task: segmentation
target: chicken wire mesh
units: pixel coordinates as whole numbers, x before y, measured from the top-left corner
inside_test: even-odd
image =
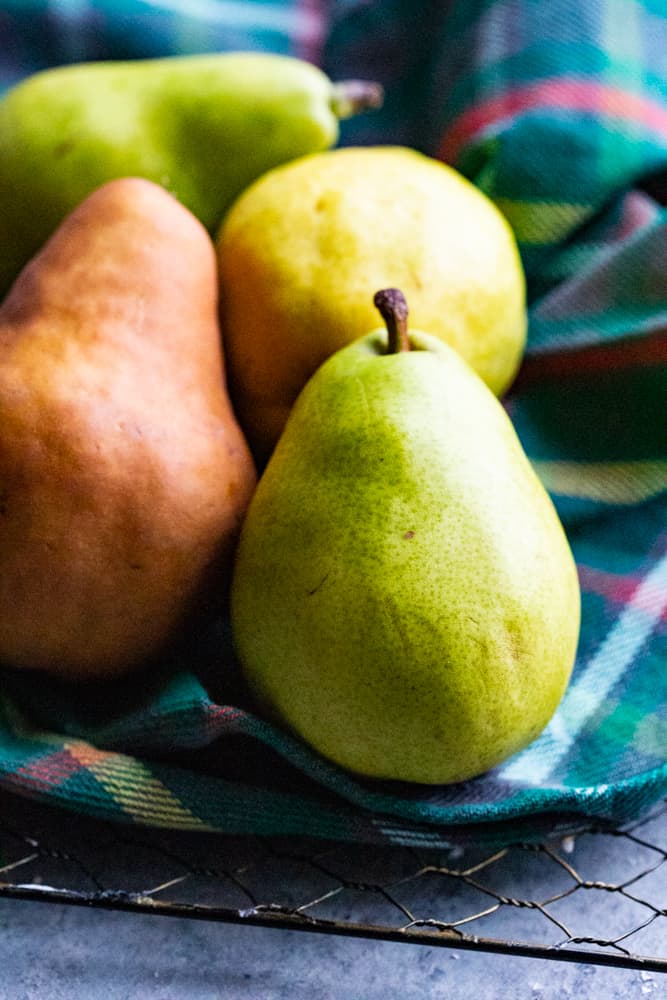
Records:
[[[333,934],[338,934],[642,969],[646,975],[667,971],[667,799],[642,818],[619,828],[591,827],[537,844],[516,843],[499,850],[458,845],[440,851],[340,843],[290,837],[236,837],[128,827],[69,814],[4,794],[0,798],[0,896]]]

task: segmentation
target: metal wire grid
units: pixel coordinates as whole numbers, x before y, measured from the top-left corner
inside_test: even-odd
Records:
[[[617,829],[591,828],[573,836],[537,845],[517,844],[495,851],[458,847],[443,851],[345,844],[298,838],[232,837],[124,827],[45,808],[11,796],[0,796],[0,896],[171,916],[319,932],[641,969],[647,974],[667,970],[667,799],[638,821]]]

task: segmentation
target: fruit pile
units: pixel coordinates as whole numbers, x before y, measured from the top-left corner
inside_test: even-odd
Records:
[[[42,72],[14,87],[0,103],[0,367],[0,662],[78,683],[149,669],[189,629],[228,613],[241,669],[258,708],[339,765],[366,776],[430,783],[455,782],[481,773],[534,740],[556,709],[572,671],[579,630],[579,590],[574,562],[560,522],[497,397],[511,383],[520,363],[526,337],[525,284],[513,233],[492,203],[453,169],[405,147],[338,148],[337,118],[378,105],[380,88],[362,81],[334,85],[315,66],[284,56],[241,53],[68,67]]]

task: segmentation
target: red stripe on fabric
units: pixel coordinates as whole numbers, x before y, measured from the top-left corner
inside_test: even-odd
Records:
[[[223,722],[227,723],[236,721],[246,715],[244,711],[231,706],[210,704],[207,708],[207,716],[210,721],[217,722]]]
[[[620,220],[607,239],[611,242],[621,242],[637,231],[649,225],[655,221],[660,211],[655,202],[642,192],[634,190],[627,193],[622,200],[621,204],[622,208]]]
[[[299,27],[298,33],[292,41],[294,55],[306,61],[319,66],[322,62],[322,55],[328,24],[328,5],[322,0],[297,0],[295,17]]]
[[[591,566],[584,563],[577,563],[577,571],[582,592],[593,593],[620,604],[633,606],[646,611],[650,614],[655,614],[658,603],[662,608],[658,621],[667,621],[667,592],[661,589],[658,594],[653,589],[648,595],[642,587],[646,577],[667,554],[667,533],[660,533],[646,554],[646,558],[639,572],[617,573]]]
[[[512,388],[512,393],[519,391],[532,384],[574,375],[619,371],[635,367],[667,365],[667,331],[661,330],[653,334],[634,338],[626,338],[613,344],[592,345],[584,348],[564,350],[558,353],[529,355],[525,357]]]
[[[60,786],[73,775],[83,770],[83,766],[71,756],[67,750],[57,750],[50,754],[27,763],[15,772],[15,777],[23,779],[23,785],[36,790],[45,791],[51,788]]]
[[[634,124],[639,124],[667,138],[667,109],[657,101],[592,80],[583,80],[558,77],[539,81],[513,89],[467,109],[448,127],[442,139],[438,154],[445,161],[453,161],[463,147],[475,134],[504,119],[513,117],[525,111],[543,107],[578,111],[628,120]]]
[[[583,591],[605,597],[617,603],[628,604],[642,579],[635,574],[621,575],[578,563],[578,570],[580,585]]]
[[[577,564],[580,585],[583,592],[592,593],[624,606],[631,605],[648,613],[653,613],[655,601],[642,601],[637,595],[643,578],[634,574],[620,575],[585,565]],[[667,621],[667,606],[659,617],[663,621]]]

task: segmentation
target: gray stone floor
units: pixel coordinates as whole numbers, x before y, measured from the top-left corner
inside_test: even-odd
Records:
[[[402,944],[327,937],[300,932],[215,924],[131,914],[83,910],[69,906],[0,899],[0,997],[4,1000],[210,1000],[233,998],[257,1000],[378,1000],[438,998],[473,1000],[588,998],[604,1000],[661,1000],[667,996],[667,978],[651,973]]]
[[[409,850],[334,845],[328,853],[309,842],[256,843],[252,838],[221,838],[210,835],[189,835],[102,823],[0,794],[0,881],[88,892],[105,889],[153,894],[157,898],[243,909],[253,897],[257,902],[284,901],[290,908],[314,900],[313,916],[396,926],[396,901],[418,916],[451,921],[467,914],[478,914],[464,929],[495,940],[554,944],[562,930],[539,909],[511,904],[515,899],[550,901],[544,908],[572,933],[610,939],[641,927],[626,943],[634,952],[663,959],[667,954],[667,807],[661,805],[626,836],[587,834],[553,844],[553,854],[514,848],[484,864],[489,849],[455,848],[432,862],[448,869],[474,869],[474,884],[444,874],[413,877],[415,857]],[[0,1000],[217,1000],[222,997],[255,1000],[417,1000],[442,997],[448,1000],[667,999],[667,974],[402,942],[381,941],[148,914],[84,908],[62,903],[12,899],[0,895]],[[356,879],[390,888],[393,905],[380,893],[355,891]],[[343,872],[352,886],[329,892]],[[573,889],[572,871],[591,885]],[[594,886],[597,880],[618,886],[613,893]]]

